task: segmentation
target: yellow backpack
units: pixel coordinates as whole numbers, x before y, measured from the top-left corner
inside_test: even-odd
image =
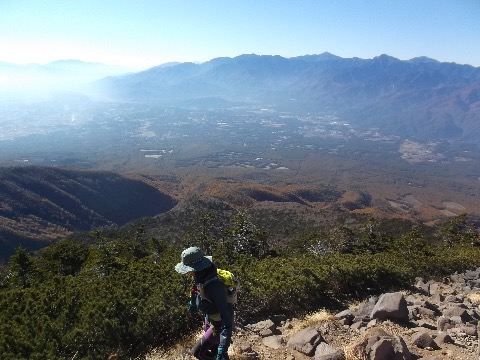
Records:
[[[238,279],[234,274],[227,270],[217,269],[217,276],[224,285],[226,289],[227,298],[227,302],[234,304],[238,303],[237,302],[237,297],[238,291],[240,287],[240,283]]]
[[[227,302],[234,304],[238,303],[237,302],[237,297],[238,291],[240,287],[240,283],[238,279],[234,274],[227,270],[219,269],[217,267],[217,277],[208,280],[202,284],[198,284],[198,290],[201,297],[205,299],[204,293],[204,289],[207,285],[209,283],[214,280],[219,279],[224,285],[227,297]]]

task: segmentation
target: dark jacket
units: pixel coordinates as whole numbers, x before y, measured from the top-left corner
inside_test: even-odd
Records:
[[[202,303],[199,307],[205,314],[210,315],[219,314],[221,324],[220,329],[220,340],[219,347],[223,347],[226,352],[231,342],[232,331],[233,313],[232,305],[227,302],[225,287],[221,281],[217,277],[217,270],[214,264],[213,264],[203,270],[195,273],[195,284],[199,287],[203,287],[204,297],[201,301]]]

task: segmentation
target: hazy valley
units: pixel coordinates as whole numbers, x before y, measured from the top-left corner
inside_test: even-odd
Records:
[[[322,210],[387,217],[397,217],[432,225],[440,219],[464,213],[480,215],[480,145],[477,139],[480,132],[480,70],[470,66],[440,63],[430,59],[415,59],[404,62],[384,55],[371,60],[340,58],[329,54],[288,59],[253,55],[217,59],[201,64],[173,64],[123,76],[106,78],[90,86],[89,92],[56,93],[53,97],[34,100],[3,99],[0,108],[0,165],[6,167],[2,172],[3,242],[29,231],[12,231],[16,224],[30,224],[34,230],[26,236],[32,241],[57,239],[73,231],[119,225],[138,216],[154,215],[152,211],[133,213],[121,220],[109,218],[101,210],[86,204],[94,198],[107,207],[139,208],[149,204],[149,196],[164,196],[176,203],[200,196],[219,200],[236,209],[274,208]],[[57,177],[82,187],[77,177],[95,178],[100,187],[82,199],[71,185],[66,192],[80,206],[99,214],[100,221],[61,205],[50,193],[35,189],[38,183],[65,191]],[[139,197],[131,196],[117,204],[115,197],[125,198],[121,188],[132,178],[146,186]],[[17,196],[12,187],[41,199],[22,212],[13,205]],[[97,171],[107,171],[122,175],[119,189],[110,186],[112,174]],[[20,167],[36,166],[33,175],[21,175]],[[68,215],[59,216],[53,210],[56,206]],[[72,171],[54,172],[50,167]],[[37,211],[43,214],[32,218]],[[102,194],[109,187],[109,195]]]

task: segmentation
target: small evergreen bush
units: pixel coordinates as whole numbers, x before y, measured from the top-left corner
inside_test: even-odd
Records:
[[[33,257],[21,248],[10,258],[9,265],[0,271],[0,352],[2,359],[105,359],[114,353],[120,358],[130,358],[141,355],[153,347],[173,344],[199,327],[203,319],[188,316],[187,306],[191,279],[175,273],[174,266],[180,259],[181,247],[153,238],[146,240],[137,240],[127,236],[112,240],[103,239],[99,233],[95,242],[63,242],[55,244]],[[200,217],[202,233],[197,237],[189,235],[186,240],[190,245],[208,244],[217,266],[231,271],[242,281],[236,313],[237,320],[243,322],[272,313],[300,314],[326,306],[337,306],[351,299],[409,286],[417,276],[438,277],[480,266],[480,248],[477,244],[478,231],[464,222],[465,217],[447,224],[448,228],[437,236],[455,239],[433,246],[415,228],[397,238],[383,234],[371,221],[358,231],[345,228],[305,239],[300,242],[308,245],[320,241],[329,234],[336,237],[331,246],[345,244],[325,253],[308,252],[309,246],[281,255],[264,251],[267,245],[265,234],[244,217],[237,214],[223,232],[213,232],[211,228],[213,217]],[[231,242],[236,240],[244,250],[231,255]]]

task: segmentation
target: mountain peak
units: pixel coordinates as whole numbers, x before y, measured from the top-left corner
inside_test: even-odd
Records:
[[[436,60],[425,56],[419,56],[421,57],[416,57],[409,60],[408,61],[408,62],[413,63],[438,63],[440,62]]]
[[[372,59],[373,61],[388,62],[402,62],[399,59],[389,55],[385,54],[380,54],[382,55],[377,56]]]
[[[319,53],[318,58],[324,60],[329,60],[340,59],[342,58],[329,52],[324,52],[320,54]]]

